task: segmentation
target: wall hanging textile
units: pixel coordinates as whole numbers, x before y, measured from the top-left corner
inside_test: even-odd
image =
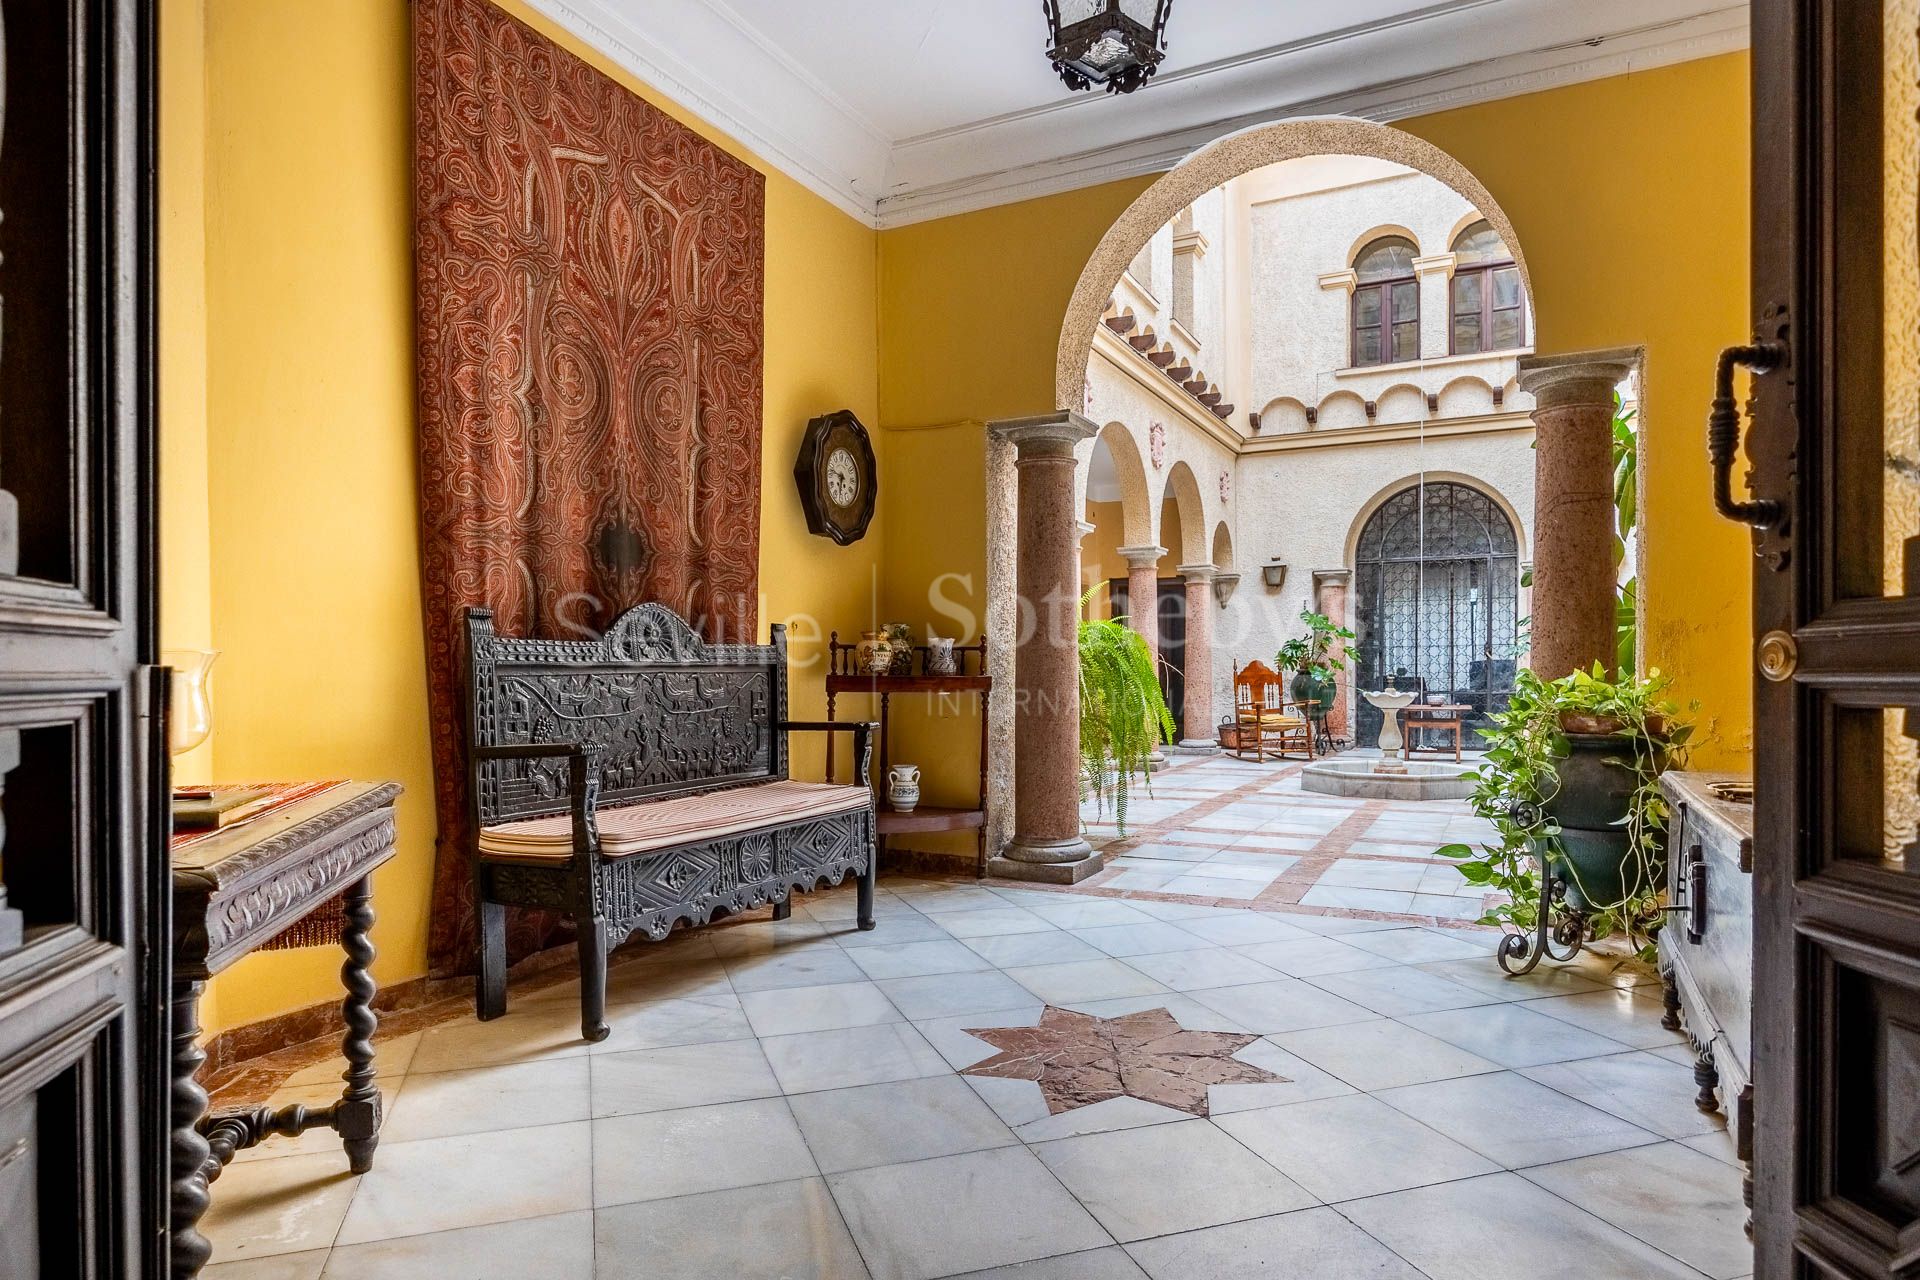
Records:
[[[423,591],[438,829],[429,959],[438,973],[470,968],[474,951],[467,853],[460,617],[468,605],[490,606],[503,633],[575,638],[594,634],[632,604],[659,600],[691,620],[707,639],[748,640],[756,635],[763,334],[764,186],[762,175],[484,0],[413,0],[417,332]],[[557,923],[531,913],[509,922],[509,951],[515,958],[550,942]]]

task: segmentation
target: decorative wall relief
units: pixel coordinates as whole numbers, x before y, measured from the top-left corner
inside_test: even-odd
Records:
[[[484,0],[413,0],[416,280],[423,583],[439,833],[430,958],[438,973],[469,966],[474,946],[463,836],[461,612],[471,604],[492,607],[502,632],[563,637],[593,635],[632,604],[658,600],[687,617],[712,641],[750,641],[756,632],[763,332],[764,187],[762,175]],[[552,921],[529,915],[510,924],[510,953],[521,955],[549,941]]]

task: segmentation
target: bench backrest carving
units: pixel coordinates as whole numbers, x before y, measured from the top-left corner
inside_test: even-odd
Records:
[[[490,609],[467,610],[468,744],[579,743],[587,748],[598,777],[598,802],[604,806],[786,778],[788,765],[785,735],[775,727],[787,719],[786,628],[776,623],[768,645],[708,645],[670,608],[647,603],[623,613],[598,640],[555,640],[495,635]],[[469,770],[474,816],[483,825],[568,811],[567,764],[562,758],[482,761]]]

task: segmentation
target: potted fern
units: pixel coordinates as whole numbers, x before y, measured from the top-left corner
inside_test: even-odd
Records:
[[[1112,798],[1117,826],[1124,835],[1129,791],[1136,775],[1146,777],[1148,756],[1163,742],[1171,740],[1174,730],[1172,717],[1164,701],[1152,657],[1143,639],[1120,617],[1100,620],[1083,616],[1099,585],[1081,598],[1082,616],[1078,629],[1080,743],[1087,788],[1103,808]]]

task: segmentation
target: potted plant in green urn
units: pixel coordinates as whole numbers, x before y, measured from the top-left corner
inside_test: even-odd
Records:
[[[1111,794],[1118,826],[1124,835],[1129,788],[1135,776],[1148,776],[1148,757],[1164,742],[1173,739],[1174,725],[1160,688],[1151,653],[1142,638],[1121,617],[1098,619],[1082,617],[1078,630],[1080,744],[1087,787],[1103,807]],[[1096,591],[1098,585],[1081,598],[1082,613]]]
[[[1451,843],[1436,852],[1455,859],[1467,881],[1507,895],[1481,919],[1548,938],[1546,915],[1563,912],[1551,935],[1564,946],[1622,930],[1637,949],[1645,950],[1661,919],[1667,810],[1658,788],[1659,774],[1683,763],[1691,730],[1666,694],[1668,680],[1653,670],[1646,679],[1609,677],[1597,662],[1592,669],[1547,682],[1522,669],[1507,709],[1492,714],[1493,727],[1479,731],[1486,742],[1486,759],[1475,772],[1474,810],[1496,827],[1498,843],[1483,849]],[[1544,861],[1556,882],[1555,901],[1542,903],[1540,867]],[[1529,948],[1512,938],[1501,955],[1525,956]]]
[[[1282,643],[1275,657],[1275,665],[1283,673],[1293,673],[1289,686],[1289,695],[1293,701],[1307,708],[1309,717],[1317,726],[1330,711],[1337,689],[1334,673],[1345,668],[1341,645],[1356,638],[1352,630],[1334,622],[1325,615],[1303,608],[1299,616],[1308,629],[1307,636],[1292,638]]]

